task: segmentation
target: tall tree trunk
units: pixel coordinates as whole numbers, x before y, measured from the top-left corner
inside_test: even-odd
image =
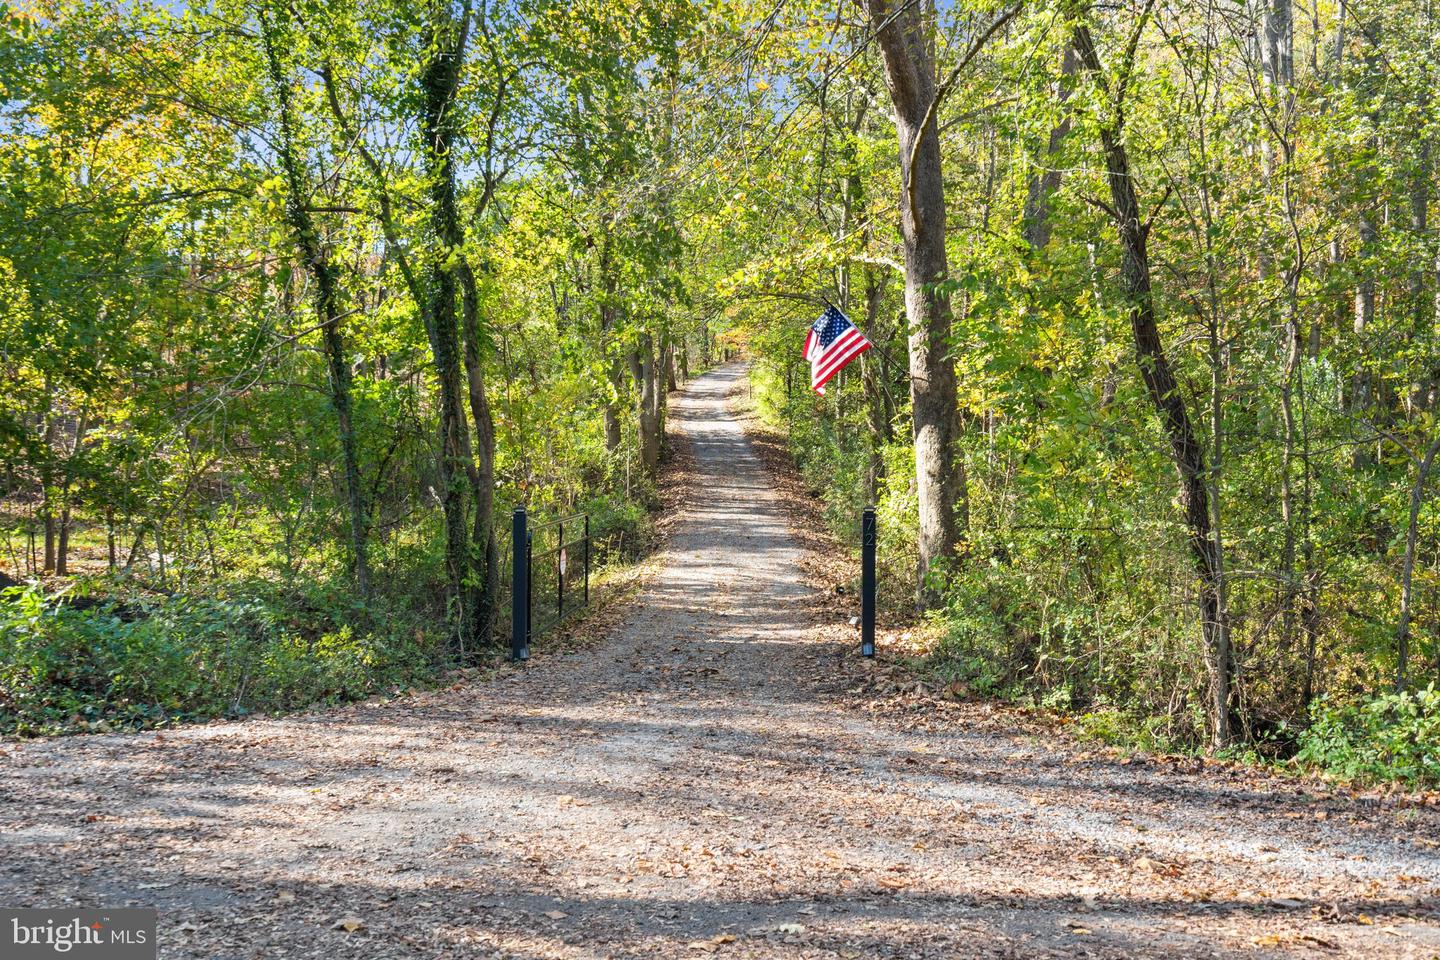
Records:
[[[1412,335],[1422,343],[1429,335],[1430,325],[1440,318],[1440,284],[1435,274],[1437,263],[1433,254],[1427,258],[1419,255],[1429,244],[1432,182],[1435,172],[1432,137],[1428,130],[1416,145],[1416,154],[1410,180],[1409,200],[1412,242],[1417,253],[1408,286],[1412,312]],[[1440,365],[1436,365],[1418,391],[1420,408],[1431,411],[1440,409]],[[1429,88],[1430,74],[1428,64],[1433,61],[1435,45],[1432,41],[1425,48],[1425,83],[1420,94],[1421,107],[1428,110],[1433,98]],[[1433,15],[1433,3],[1427,1],[1424,9],[1428,19]]]
[[[1431,182],[1433,177],[1432,148],[1427,137],[1417,144],[1415,166],[1410,183],[1409,198],[1411,229],[1417,251],[1425,249],[1429,231]],[[1408,285],[1415,334],[1422,337],[1427,329],[1427,324],[1435,318],[1435,299],[1427,296],[1426,291],[1431,279],[1430,272],[1431,264],[1417,254]],[[1423,98],[1428,104],[1428,91]]]
[[[54,454],[58,425],[52,381],[47,375],[44,386],[45,406],[43,413],[42,445],[43,451],[40,465],[41,507],[44,541],[42,573],[47,574],[54,572],[56,567],[57,530],[54,497]]]
[[[859,362],[868,428],[865,441],[866,465],[863,480],[863,496],[865,503],[873,505],[877,500],[880,483],[884,475],[883,445],[893,440],[888,390],[876,356],[861,355]],[[844,177],[843,205],[837,232],[837,241],[842,244],[851,242],[855,221],[859,218],[860,251],[866,253],[874,240],[873,220],[865,213],[865,184],[856,154],[856,143],[868,113],[868,99],[861,99],[851,116],[847,111],[840,157],[848,172]],[[872,341],[884,348],[880,320],[884,289],[880,273],[874,264],[867,261],[863,263],[864,332]],[[850,310],[852,266],[848,262],[841,265],[840,299],[846,311]]]
[[[418,121],[423,144],[431,229],[438,247],[428,261],[427,297],[423,312],[440,390],[440,474],[446,541],[447,597],[455,626],[455,640],[461,657],[474,645],[475,618],[467,608],[466,580],[470,570],[465,504],[468,473],[473,464],[469,433],[462,409],[461,360],[456,311],[458,262],[462,236],[459,219],[453,150],[459,124],[454,102],[468,34],[470,13],[468,2],[457,19],[446,0],[430,0],[424,33],[427,56],[418,75],[422,99]]]
[[[605,363],[609,390],[603,405],[605,443],[607,453],[614,455],[620,448],[622,440],[620,407],[624,393],[623,373],[624,369],[618,345],[613,342],[617,334],[619,315],[618,283],[615,273],[611,237],[608,230],[601,241],[599,260],[601,299],[600,308],[601,348],[609,355]]]
[[[931,25],[924,4],[905,4],[896,9],[890,0],[866,0],[866,9],[880,45],[896,121],[901,177],[901,224],[905,250],[906,312],[909,331],[909,361],[919,520],[917,596],[921,607],[934,607],[941,599],[926,577],[932,568],[954,558],[967,523],[968,496],[965,469],[960,449],[956,380],[949,340],[953,309],[938,285],[947,278],[946,215],[936,101],[938,93]]]
[[[881,365],[870,356],[862,355],[860,359],[863,385],[866,398],[869,433],[867,447],[867,466],[864,480],[866,504],[874,504],[878,496],[880,484],[884,477],[883,447],[894,440],[893,408]],[[864,269],[867,335],[878,340],[881,336],[880,321],[884,292],[879,272],[868,264]]]
[[[647,478],[652,480],[657,476],[660,453],[661,417],[659,374],[653,336],[648,332],[642,332],[637,335],[636,343],[629,354],[631,373],[636,385],[638,394],[636,410],[641,464]]]
[[[1270,93],[1274,104],[1293,79],[1293,36],[1291,0],[1260,0],[1260,15],[1255,38],[1266,90]],[[1275,145],[1269,137],[1262,137],[1259,144],[1262,161],[1262,176],[1268,190],[1274,173],[1275,163]],[[1264,279],[1273,275],[1273,257],[1270,239],[1263,235],[1257,255],[1260,277]]]
[[[620,411],[620,398],[624,395],[623,362],[618,354],[609,358],[606,363],[607,378],[610,386],[610,395],[606,400],[603,412],[606,451],[613,455],[619,450],[622,442],[622,435]]]
[[[68,556],[70,540],[71,520],[71,508],[67,499],[62,505],[58,521],[58,537],[54,569],[56,576],[68,576]]]
[[[57,518],[47,493],[45,502],[42,508],[42,519],[44,543],[42,573],[48,574],[56,571],[57,544]]]
[[[1424,502],[1424,492],[1436,457],[1440,452],[1440,432],[1436,432],[1416,466],[1416,475],[1411,487],[1402,571],[1399,621],[1397,629],[1397,662],[1395,688],[1399,691],[1406,689],[1414,602],[1413,593],[1414,570],[1417,552],[1419,515]]]
[[[668,333],[663,336],[659,357],[659,364],[656,369],[657,383],[654,404],[657,421],[657,430],[662,448],[666,418],[668,414],[668,395],[673,386],[673,379],[667,381],[668,372],[673,373],[675,348]]]
[[[372,587],[368,556],[368,514],[360,473],[358,447],[353,424],[351,371],[342,330],[338,270],[331,261],[309,209],[310,183],[297,155],[295,137],[298,120],[294,114],[292,79],[281,63],[270,18],[261,12],[262,39],[278,103],[280,128],[279,159],[287,180],[286,215],[305,267],[314,280],[314,305],[321,328],[323,350],[327,364],[331,403],[335,413],[342,455],[348,510],[353,570],[358,594],[367,598]]]
[[[468,610],[472,620],[468,635],[482,640],[489,635],[499,589],[498,549],[495,533],[495,436],[493,415],[488,400],[482,362],[478,293],[473,273],[469,265],[461,260],[458,268],[462,291],[464,362],[470,411],[475,435],[474,458],[469,470],[473,505],[471,529],[471,560],[480,566],[472,580]]]
[[[81,452],[90,423],[90,412],[87,406],[81,410],[77,421],[73,443],[63,466],[61,486],[61,508],[58,527],[58,540],[55,561],[55,574],[62,576],[68,575],[68,561],[72,517],[71,496],[76,474],[76,461]]]
[[[1179,477],[1179,498],[1184,514],[1188,543],[1199,580],[1199,607],[1211,681],[1208,707],[1213,747],[1221,750],[1235,742],[1231,713],[1233,660],[1223,589],[1224,581],[1219,545],[1213,535],[1206,455],[1166,354],[1158,328],[1147,247],[1149,225],[1142,221],[1123,132],[1123,90],[1113,96],[1116,112],[1102,121],[1099,133],[1104,154],[1115,222],[1123,259],[1122,276],[1127,295],[1137,361],[1144,382],[1169,441],[1171,459]],[[1075,28],[1075,46],[1082,64],[1102,90],[1109,89],[1088,25],[1082,23]]]
[[[1332,104],[1331,89],[1339,87],[1344,67],[1348,5],[1346,0],[1339,0],[1333,34],[1330,39],[1326,75],[1320,78],[1324,93],[1320,105],[1322,115],[1329,114]],[[1344,262],[1344,251],[1339,230],[1332,228],[1328,244],[1327,268],[1331,275],[1338,275]],[[1337,337],[1350,308],[1341,296],[1327,306],[1327,319],[1332,321]],[[1307,354],[1312,360],[1319,357],[1322,340],[1322,321],[1312,321]],[[1312,3],[1312,26],[1317,36],[1312,41],[1312,58],[1318,61],[1320,45],[1318,7]],[[1337,158],[1327,158],[1327,167],[1331,176],[1339,176],[1339,164]]]
[[[1264,0],[1263,37],[1261,51],[1262,68],[1267,81],[1273,89],[1281,89],[1291,86],[1294,76],[1294,53],[1293,0]]]
[[[118,560],[117,553],[116,525],[113,508],[107,505],[105,512],[107,549],[107,570],[112,574],[116,573]]]

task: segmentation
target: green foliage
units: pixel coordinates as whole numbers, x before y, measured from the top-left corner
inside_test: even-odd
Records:
[[[598,560],[631,559],[648,547],[657,479],[640,457],[638,364],[651,370],[651,441],[663,433],[665,362],[703,369],[714,339],[698,328],[677,191],[665,182],[679,163],[673,111],[700,11],[680,3],[570,5],[547,0],[474,9],[374,0],[328,4],[106,5],[60,0],[32,11],[0,13],[0,340],[0,571],[40,582],[45,592],[9,602],[0,656],[15,729],[64,728],[74,715],[175,719],[346,698],[426,674],[457,655],[484,656],[481,621],[458,616],[481,608],[487,533],[498,527],[500,564],[508,563],[503,519],[515,504],[541,519],[589,511]],[[436,37],[468,37],[443,123],[454,126],[452,191],[418,125]],[[470,548],[447,553],[447,532],[473,530]],[[357,558],[363,548],[372,576],[363,600]],[[162,74],[172,89],[162,98],[144,92]],[[461,279],[443,305],[440,281]]]
[[[1188,738],[1177,738],[1170,720],[1166,716],[1132,708],[1104,707],[1075,715],[1067,729],[1079,738],[1096,741],[1122,749],[1164,754],[1185,751],[1191,742]],[[1193,717],[1196,727],[1203,725],[1203,716]]]
[[[1092,21],[1104,80],[1075,67],[1059,5],[1028,5],[962,69],[939,109],[950,274],[937,284],[955,313],[948,344],[959,378],[959,419],[968,485],[968,521],[959,561],[931,574],[945,583],[928,669],[977,691],[1063,712],[1102,739],[1163,749],[1200,749],[1208,742],[1210,673],[1197,597],[1200,587],[1168,442],[1136,361],[1125,263],[1107,198],[1102,137],[1124,83],[1124,141],[1144,218],[1156,324],[1205,461],[1209,524],[1223,551],[1225,613],[1236,680],[1228,710],[1242,740],[1269,758],[1293,753],[1312,697],[1328,691],[1337,710],[1398,674],[1429,680],[1440,661],[1440,523],[1424,453],[1436,440],[1437,316],[1432,148],[1440,123],[1433,87],[1435,32],[1425,5],[1405,0],[1368,12],[1363,36],[1342,29],[1334,6],[1293,22],[1295,51],[1331,49],[1330,62],[1294,58],[1294,77],[1270,76],[1255,44],[1271,5],[1146,7],[1130,3]],[[785,433],[836,533],[853,544],[857,509],[869,498],[880,505],[882,578],[898,618],[911,586],[917,522],[906,382],[843,382],[824,401],[782,383],[822,295],[838,303],[893,356],[903,357],[906,320],[895,204],[894,128],[855,104],[885,103],[881,63],[856,42],[850,68],[815,84],[816,64],[795,52],[771,55],[785,82],[785,136],[725,194],[725,216],[750,245],[720,281],[758,359],[760,412]],[[980,5],[963,4],[937,17],[939,37],[975,24]],[[891,432],[877,444],[869,411],[879,409]],[[948,76],[957,52],[938,45],[938,74]],[[810,25],[797,16],[789,33],[804,50]],[[1120,52],[1132,41],[1138,70],[1124,75]]]
[[[164,602],[116,601],[80,608],[65,598],[45,598],[34,588],[11,588],[0,595],[0,733],[30,735],[94,728],[97,724],[133,726],[161,725],[182,720],[289,710],[314,702],[341,702],[433,678],[437,667],[434,644],[425,642],[423,630],[401,612],[366,608],[341,596],[314,590],[303,596],[262,595],[173,599]]]
[[[1328,3],[1292,20],[1294,77],[1269,74],[1257,43],[1276,4],[1121,4],[1092,20],[1103,80],[1073,62],[1073,3],[1026,3],[978,49],[969,40],[1004,6],[988,0],[942,5],[925,18],[944,92],[936,101],[950,275],[928,279],[953,311],[944,348],[955,366],[969,511],[957,559],[919,572],[900,179],[884,63],[865,20],[818,2],[419,4],[407,0],[159,5],[56,0],[0,13],[0,502],[5,572],[103,598],[117,575],[188,599],[91,608],[13,600],[5,613],[16,686],[60,718],[66,698],[223,714],[259,676],[276,702],[350,695],[387,676],[389,658],[439,657],[459,603],[451,572],[486,549],[445,550],[458,529],[484,540],[484,504],[550,518],[588,509],[595,537],[626,556],[647,541],[664,367],[703,370],[722,347],[749,355],[759,414],[783,435],[837,535],[853,544],[864,504],[880,509],[882,590],[890,621],[909,614],[921,574],[944,589],[930,669],[979,690],[1075,715],[1097,737],[1182,749],[1203,744],[1208,683],[1195,571],[1168,443],[1135,361],[1125,255],[1116,241],[1100,133],[1123,102],[1126,146],[1143,216],[1157,327],[1206,464],[1210,521],[1223,549],[1225,617],[1234,649],[1234,716],[1245,739],[1275,753],[1290,748],[1315,695],[1330,693],[1334,717],[1366,706],[1356,695],[1440,664],[1440,516],[1428,450],[1440,435],[1434,161],[1440,118],[1432,11],[1412,0],[1357,11]],[[804,330],[828,300],[842,306],[878,347],[814,395],[799,353]],[[447,167],[422,138],[425,69],[466,10],[474,17],[442,124],[455,133]],[[300,199],[328,273],[298,248],[292,216]],[[333,339],[316,328],[316,278],[332,279]],[[365,542],[375,588],[363,604],[347,598]]]
[[[1440,691],[1432,684],[1418,690],[1382,694],[1355,703],[1339,704],[1325,697],[1312,706],[1310,726],[1300,734],[1300,748],[1295,761],[1345,779],[1372,782],[1400,781],[1414,787],[1433,787],[1440,783]]]

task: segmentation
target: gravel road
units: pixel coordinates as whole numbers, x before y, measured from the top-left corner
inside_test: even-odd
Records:
[[[1434,808],[1341,798],[1312,784],[1195,764],[1127,761],[980,722],[981,705],[901,719],[862,710],[814,678],[856,670],[852,648],[835,644],[800,570],[801,551],[771,477],[725,401],[744,377],[736,365],[703,376],[673,400],[672,415],[693,451],[695,480],[652,577],[608,639],[578,653],[547,653],[543,640],[526,668],[395,701],[172,731],[0,744],[0,906],[157,906],[163,958],[604,958],[1335,957],[1440,958],[1440,829]]]

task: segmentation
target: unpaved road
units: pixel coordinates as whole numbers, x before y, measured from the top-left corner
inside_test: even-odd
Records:
[[[700,378],[673,407],[692,442],[700,483],[674,528],[662,565],[614,637],[582,654],[545,655],[510,676],[383,704],[162,733],[81,737],[0,747],[0,906],[157,906],[164,958],[576,957],[1417,957],[1440,957],[1440,862],[1435,814],[1335,800],[1307,803],[1296,784],[1222,771],[1189,772],[1104,758],[962,723],[902,724],[847,707],[805,679],[847,665],[854,651],[815,641],[813,597],[798,571],[799,552],[769,478],[723,401],[742,375],[735,367]]]

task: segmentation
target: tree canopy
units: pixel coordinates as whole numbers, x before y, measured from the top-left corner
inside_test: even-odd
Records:
[[[145,642],[239,629],[310,664],[327,638],[353,655],[347,690],[390,670],[474,658],[490,648],[508,556],[501,519],[516,505],[546,517],[586,510],[616,558],[641,548],[663,458],[667,391],[735,348],[748,357],[759,414],[783,433],[838,533],[853,538],[865,503],[879,506],[889,600],[932,625],[931,668],[979,690],[1091,715],[1156,745],[1298,749],[1310,720],[1429,684],[1440,670],[1440,512],[1430,494],[1440,435],[1440,249],[1434,227],[1437,27],[1430,2],[963,0],[957,3],[538,0],[224,0],[190,5],[36,0],[0,13],[0,494],[9,574],[152,604],[161,620],[183,602],[212,604]],[[86,697],[177,710],[190,694],[154,695],[155,678],[100,694],[11,643],[6,698],[22,725],[67,714]],[[833,301],[877,344],[818,396],[799,353],[807,326]],[[47,626],[66,657],[96,646],[96,626]],[[332,676],[293,697],[335,693]]]

